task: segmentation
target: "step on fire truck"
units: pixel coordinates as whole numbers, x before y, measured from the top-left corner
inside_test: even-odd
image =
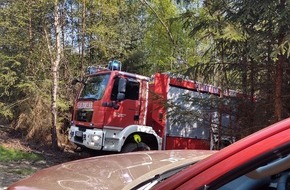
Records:
[[[108,68],[94,67],[89,67],[87,76],[82,81],[75,79],[71,84],[81,83],[81,88],[79,93],[75,102],[69,134],[69,140],[78,146],[90,149],[106,151],[123,152],[128,152],[142,150],[183,149],[215,149],[231,143],[235,141],[235,137],[228,132],[235,132],[236,109],[231,106],[234,101],[229,101],[239,96],[238,92],[232,91],[220,92],[222,89],[209,85],[204,85],[185,78],[164,73],[156,73],[153,77],[148,77],[121,71],[121,62],[113,60],[109,62]],[[221,106],[220,96],[222,92],[224,97],[226,97]]]

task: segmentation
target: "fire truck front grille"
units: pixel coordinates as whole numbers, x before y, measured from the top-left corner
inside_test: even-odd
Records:
[[[87,122],[91,122],[93,114],[93,111],[91,110],[79,109],[78,111],[77,109],[76,115],[75,117],[77,121]]]
[[[88,127],[77,125],[76,126],[78,127],[79,131],[77,132],[81,135],[75,135],[74,137],[74,141],[81,143],[83,143],[84,138],[86,138],[82,132],[84,132],[88,129],[94,129],[92,127]]]

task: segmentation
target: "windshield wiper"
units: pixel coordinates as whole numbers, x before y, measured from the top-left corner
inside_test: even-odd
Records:
[[[192,164],[188,164],[188,165],[181,166],[167,171],[161,174],[158,174],[154,176],[154,177],[147,180],[139,184],[133,188],[131,189],[134,190],[148,190],[150,189],[158,183],[172,176],[186,168]]]

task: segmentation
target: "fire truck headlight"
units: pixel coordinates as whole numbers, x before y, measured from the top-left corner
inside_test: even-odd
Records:
[[[98,142],[101,138],[101,137],[97,135],[93,135],[91,138],[93,142]]]

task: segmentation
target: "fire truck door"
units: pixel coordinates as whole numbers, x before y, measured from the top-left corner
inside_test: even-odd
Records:
[[[106,126],[117,127],[125,127],[129,125],[135,124],[139,124],[140,110],[140,106],[141,106],[139,93],[140,89],[140,82],[137,81],[133,79],[127,79],[126,85],[125,96],[123,100],[119,101],[117,101],[118,109],[110,109],[110,110],[106,115],[105,121],[107,121]],[[115,99],[117,91],[118,79],[116,79],[113,87],[111,99]]]

